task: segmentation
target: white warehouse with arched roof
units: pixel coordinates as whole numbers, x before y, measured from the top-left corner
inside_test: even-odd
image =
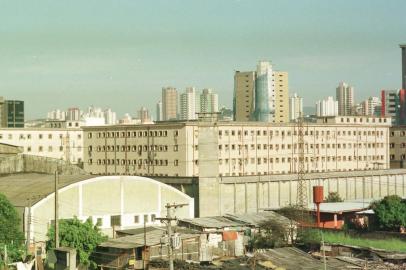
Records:
[[[82,220],[86,220],[90,217],[94,224],[98,224],[101,230],[107,235],[112,236],[115,230],[135,228],[143,226],[145,220],[147,225],[157,224],[161,223],[154,218],[166,216],[166,210],[165,205],[168,203],[185,203],[189,205],[176,209],[176,216],[180,218],[190,218],[194,217],[194,202],[193,198],[170,186],[146,177],[132,176],[108,176],[94,177],[88,176],[87,179],[71,183],[59,189],[58,197],[59,207],[59,218],[64,219],[71,218],[75,216]],[[30,231],[31,241],[40,242],[47,240],[46,234],[54,219],[54,194],[53,191],[32,205],[31,210],[31,220],[25,223],[25,228],[26,234]],[[24,216],[27,217],[28,209],[26,206]],[[53,182],[47,181],[48,187]]]

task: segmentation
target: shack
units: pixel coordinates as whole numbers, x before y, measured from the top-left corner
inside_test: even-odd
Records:
[[[168,251],[168,244],[169,240],[167,236],[165,227],[148,227],[145,231],[142,229],[136,229],[124,236],[101,243],[96,249],[91,256],[92,258],[100,268],[104,268],[125,269],[130,267],[133,269],[144,269],[143,266],[147,266],[151,260],[160,259],[167,259]],[[200,262],[199,251],[200,234],[191,232],[187,233],[174,233],[178,243],[174,247],[174,259]],[[126,234],[121,231],[121,235]]]

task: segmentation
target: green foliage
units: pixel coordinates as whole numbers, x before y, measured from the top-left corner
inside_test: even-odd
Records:
[[[59,220],[59,232],[60,246],[67,247],[71,247],[76,249],[78,255],[79,263],[83,265],[88,266],[95,267],[94,263],[89,258],[91,254],[100,243],[107,240],[107,236],[102,235],[97,226],[93,225],[92,221],[89,218],[85,223],[76,218],[70,219]],[[48,232],[48,236],[50,240],[47,243],[47,248],[50,249],[56,246],[54,241],[55,237],[54,225],[53,227],[52,225]]]
[[[272,248],[281,247],[286,245],[289,234],[289,228],[287,228],[282,224],[276,221],[268,221],[260,224],[260,232],[253,237],[250,242],[250,246],[253,248]]]
[[[2,194],[0,194],[0,261],[4,259],[4,255],[5,245],[7,248],[8,262],[13,262],[21,260],[22,256],[24,252],[24,238],[23,234],[20,229],[20,219],[16,210],[7,198]]]
[[[342,202],[344,201],[340,196],[338,192],[329,192],[328,196],[325,198],[324,202]]]
[[[371,206],[375,213],[377,225],[378,228],[385,230],[395,231],[399,231],[400,227],[406,227],[406,202],[396,195],[390,195],[392,196],[387,196],[381,200],[372,203]]]
[[[305,247],[310,248],[314,246],[318,246],[320,244],[321,240],[321,234],[319,230],[317,229],[307,228],[303,228],[299,230],[298,231],[297,238],[297,242],[298,242],[304,245]]]
[[[372,248],[388,250],[389,251],[406,252],[406,244],[404,240],[392,238],[382,239],[371,239],[361,235],[360,237],[354,236],[341,232],[330,232],[326,231],[322,234],[324,234],[324,239],[326,243],[334,244],[341,244],[355,246]]]

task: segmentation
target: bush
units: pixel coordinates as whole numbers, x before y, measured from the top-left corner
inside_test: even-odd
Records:
[[[399,231],[401,227],[406,227],[406,202],[396,195],[392,195],[390,196],[385,196],[382,200],[371,203],[371,208],[374,210],[376,219],[376,226],[380,229],[392,231]]]
[[[338,192],[329,192],[328,196],[324,199],[324,202],[342,202],[344,201],[340,196]]]

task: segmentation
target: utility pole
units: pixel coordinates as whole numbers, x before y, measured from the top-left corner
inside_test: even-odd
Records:
[[[171,222],[177,220],[176,216],[174,217],[171,216],[171,209],[175,209],[185,206],[189,205],[187,204],[180,204],[172,203],[174,204],[167,203],[165,207],[166,207],[167,211],[167,215],[166,218],[156,218],[156,220],[159,220],[164,223],[166,222],[167,227],[168,241],[168,252],[169,270],[174,270],[173,255],[173,250],[172,227]]]
[[[31,197],[27,200],[29,200],[29,205],[27,219],[27,232],[26,249],[26,255],[30,254],[29,253],[30,242],[31,236],[31,221],[32,217],[31,216],[31,212],[32,202]]]
[[[325,252],[324,237],[323,231],[321,231],[322,239],[322,244],[323,254],[323,258],[324,270],[327,270],[326,257]]]
[[[55,188],[54,193],[55,193],[54,197],[55,201],[54,213],[54,217],[55,223],[54,221],[55,241],[55,248],[59,248],[59,213],[58,194],[58,180],[59,176],[58,173],[58,169],[56,169],[55,174]]]

